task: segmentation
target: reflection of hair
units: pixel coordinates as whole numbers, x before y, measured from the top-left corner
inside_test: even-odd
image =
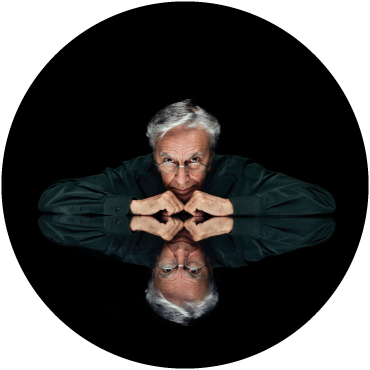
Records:
[[[178,306],[165,299],[162,293],[158,289],[154,288],[154,276],[149,280],[148,287],[145,291],[146,295],[146,299],[153,310],[159,315],[165,319],[184,325],[189,325],[190,321],[198,318],[210,312],[216,305],[219,299],[217,289],[214,283],[213,277],[209,273],[209,287],[203,299],[197,302],[185,302],[180,306]]]
[[[217,119],[211,114],[200,107],[193,104],[190,99],[189,99],[166,106],[156,114],[150,121],[147,127],[147,132],[146,134],[149,139],[151,147],[155,150],[155,142],[163,137],[167,131],[179,125],[184,125],[188,128],[195,128],[199,127],[205,129],[210,139],[210,149],[211,153],[215,149],[219,134],[220,134],[220,126]]]

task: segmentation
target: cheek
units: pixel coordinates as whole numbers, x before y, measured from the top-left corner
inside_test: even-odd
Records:
[[[161,173],[163,183],[165,187],[170,184],[174,177],[174,175],[166,173],[161,172],[163,173]]]
[[[191,178],[194,184],[195,182],[196,184],[201,185],[203,182],[205,178],[205,172],[203,173],[195,174],[191,174]]]

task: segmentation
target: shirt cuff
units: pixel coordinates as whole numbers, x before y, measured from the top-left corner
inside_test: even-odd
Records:
[[[106,233],[110,235],[132,235],[135,233],[130,230],[130,224],[132,217],[123,215],[124,216],[105,216],[104,219],[104,228]]]
[[[132,213],[130,209],[130,204],[133,199],[135,200],[138,198],[134,196],[109,195],[108,195],[105,200],[104,207],[104,215],[115,215],[119,216],[126,215],[132,215]]]
[[[229,234],[230,236],[241,235],[248,235],[254,237],[259,237],[260,231],[261,219],[258,217],[233,217],[233,229]]]
[[[247,196],[243,197],[235,197],[229,198],[233,205],[234,211],[233,216],[243,215],[244,216],[260,216],[260,203],[258,197],[254,196]]]

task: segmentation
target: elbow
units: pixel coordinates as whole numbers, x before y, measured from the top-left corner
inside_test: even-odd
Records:
[[[42,194],[38,202],[38,207],[40,211],[45,212],[46,212],[45,204],[43,195],[45,194]]]
[[[41,195],[39,200],[38,202],[38,206],[39,210],[46,213],[51,212],[50,201],[47,196],[46,191],[46,189]]]
[[[336,209],[336,203],[333,195],[328,191],[326,191],[325,204],[325,208],[326,212],[324,213],[333,213]]]

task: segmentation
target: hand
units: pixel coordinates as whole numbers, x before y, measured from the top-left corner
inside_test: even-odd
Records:
[[[197,216],[189,219],[184,222],[184,226],[188,231],[192,237],[194,241],[198,241],[214,236],[223,234],[227,234],[231,232],[233,228],[233,217],[214,217],[200,224]]]
[[[148,198],[141,200],[132,200],[130,204],[130,208],[132,213],[136,215],[152,215],[162,210],[166,210],[169,216],[176,214],[180,212],[184,209],[184,204],[176,197],[174,193],[170,191],[163,192],[164,193]]]
[[[195,216],[197,211],[202,211],[214,216],[228,216],[232,215],[234,211],[232,203],[230,200],[218,197],[196,190],[192,195],[188,202],[185,204],[184,209],[187,212]]]
[[[134,216],[130,223],[130,229],[133,231],[144,231],[154,235],[156,235],[167,241],[172,240],[177,233],[183,229],[184,223],[177,217],[167,217],[166,223],[160,223],[158,220],[151,216]]]

